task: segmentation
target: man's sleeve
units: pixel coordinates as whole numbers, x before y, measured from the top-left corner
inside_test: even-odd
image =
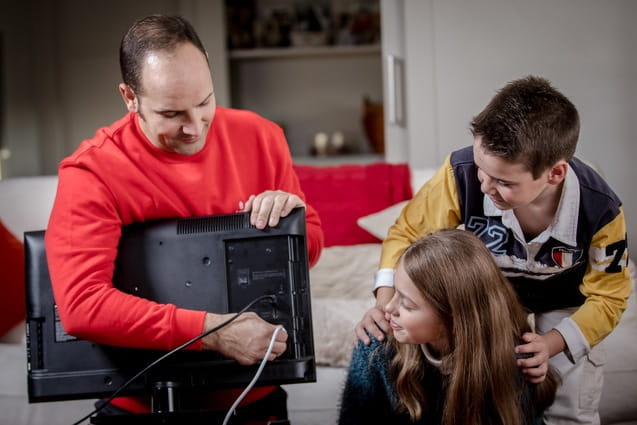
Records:
[[[60,168],[58,191],[45,236],[47,259],[57,307],[66,332],[77,337],[109,345],[157,349],[171,349],[198,335],[203,327],[205,312],[180,309],[173,305],[160,304],[122,292],[114,287],[112,280],[118,242],[121,232],[121,223],[113,202],[109,202],[111,195],[107,188],[90,172],[79,167]],[[201,340],[189,348],[201,350]]]

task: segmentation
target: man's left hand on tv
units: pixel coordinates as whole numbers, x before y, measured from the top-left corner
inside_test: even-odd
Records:
[[[257,195],[251,195],[243,206],[242,211],[251,211],[250,220],[251,224],[259,229],[263,229],[267,226],[273,227],[277,225],[281,217],[286,217],[295,207],[305,207],[305,204],[299,196],[283,191],[277,190],[275,191],[265,191]]]

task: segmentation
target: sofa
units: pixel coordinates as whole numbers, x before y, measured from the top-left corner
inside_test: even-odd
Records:
[[[317,365],[317,383],[287,385],[289,414],[292,425],[332,424],[336,422],[339,399],[354,339],[353,326],[373,303],[371,288],[380,253],[380,243],[405,201],[411,197],[413,188],[419,188],[432,174],[434,170],[411,170],[405,164],[375,164],[320,167],[306,165],[295,166],[309,202],[316,207],[322,219],[326,236],[326,246],[318,263],[310,272],[314,334]],[[19,301],[12,304],[8,301],[6,311],[14,317],[4,318],[5,310],[0,311],[0,388],[0,425],[49,425],[73,423],[92,409],[92,400],[28,404],[26,398],[26,364],[24,342],[24,326],[20,319]],[[608,355],[604,376],[605,384],[600,409],[603,424],[637,424],[637,311],[634,292],[619,325],[604,342]],[[5,272],[16,265],[15,255],[24,231],[45,229],[54,197],[57,179],[54,175],[0,180],[0,223],[7,231],[14,258],[3,247],[0,263],[4,288],[21,283],[14,278],[11,282]]]

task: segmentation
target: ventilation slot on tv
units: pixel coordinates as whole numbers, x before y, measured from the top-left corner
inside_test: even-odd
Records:
[[[234,214],[230,215],[226,215],[201,217],[182,219],[177,222],[177,235],[214,232],[221,232],[241,230],[252,228],[254,227],[250,223],[248,214]]]

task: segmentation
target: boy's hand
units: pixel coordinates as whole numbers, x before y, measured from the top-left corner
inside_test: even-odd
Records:
[[[548,359],[553,356],[563,351],[567,348],[566,343],[562,335],[555,329],[553,329],[542,335],[530,332],[523,335],[522,338],[526,343],[516,347],[516,353],[524,354],[525,353],[532,353],[533,357],[526,359],[518,359],[517,364],[522,370],[527,380],[533,383],[539,383],[544,380],[548,371]]]
[[[521,337],[526,343],[516,347],[515,351],[519,354],[531,354],[533,357],[525,358],[519,358],[516,363],[521,369],[527,380],[532,383],[541,383],[545,378],[548,371],[549,348],[544,335],[528,332]]]
[[[370,345],[371,341],[369,335],[371,335],[380,341],[383,341],[385,337],[384,333],[392,331],[389,323],[386,319],[384,310],[377,306],[375,306],[366,312],[361,321],[355,326],[355,336],[366,345]]]
[[[355,326],[355,344],[357,338],[368,346],[371,342],[370,335],[380,341],[385,340],[385,333],[391,332],[391,328],[384,309],[385,305],[391,300],[394,292],[393,288],[387,287],[380,287],[376,293],[376,305],[366,312],[361,321]]]

